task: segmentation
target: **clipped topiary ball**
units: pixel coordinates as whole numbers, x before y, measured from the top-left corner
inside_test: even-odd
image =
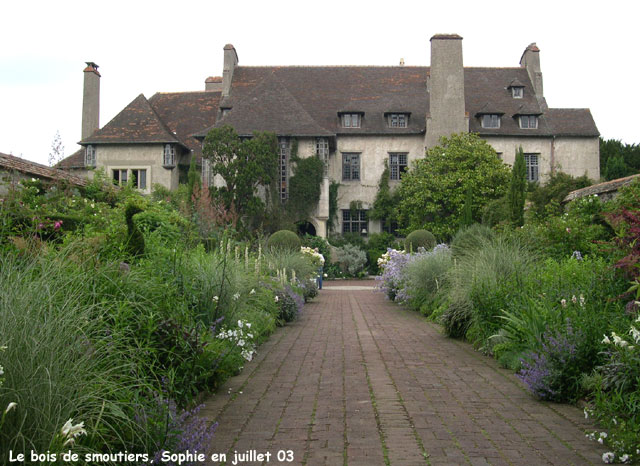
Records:
[[[426,250],[430,250],[434,248],[437,244],[435,236],[430,232],[426,230],[415,230],[409,234],[405,240],[405,251],[417,252],[418,248],[422,247]]]
[[[297,234],[289,230],[281,230],[272,234],[269,238],[267,242],[267,247],[270,248],[279,249],[300,250],[301,245],[301,241]]]

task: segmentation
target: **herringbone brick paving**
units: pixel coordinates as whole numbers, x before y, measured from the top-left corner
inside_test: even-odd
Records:
[[[600,464],[603,451],[598,444],[585,439],[585,431],[594,428],[576,407],[535,401],[511,372],[499,367],[495,361],[474,351],[471,345],[444,337],[438,327],[416,314],[387,301],[382,293],[365,288],[375,286],[373,281],[328,282],[317,298],[306,305],[299,319],[276,332],[238,376],[231,379],[207,401],[202,415],[219,422],[209,453],[227,453],[227,464],[234,464],[234,452],[272,453],[268,461],[239,461],[235,464],[390,465],[477,465]],[[292,457],[293,461],[278,461],[278,453]]]

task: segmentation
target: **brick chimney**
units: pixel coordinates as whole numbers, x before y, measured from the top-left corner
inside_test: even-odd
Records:
[[[210,75],[205,81],[205,91],[221,92],[222,90],[222,86],[223,78],[219,76],[214,77]]]
[[[84,139],[92,135],[99,127],[99,112],[100,90],[100,79],[101,75],[98,71],[98,65],[93,62],[86,62],[86,67],[84,70],[83,108],[82,115],[82,128],[81,139]]]
[[[531,43],[525,50],[520,60],[520,66],[526,69],[533,85],[535,94],[539,102],[546,108],[543,92],[543,81],[540,63],[540,50],[535,43]]]
[[[228,44],[224,46],[224,62],[223,66],[222,89],[222,97],[226,97],[230,95],[231,86],[233,75],[235,68],[239,62],[237,54],[235,49],[232,44]]]
[[[469,122],[465,110],[464,77],[462,46],[462,37],[456,34],[436,34],[431,39],[431,58],[430,75],[428,81],[428,91],[430,95],[430,104],[429,113],[427,117],[425,146],[429,148],[439,144],[440,137],[462,132],[468,132]]]

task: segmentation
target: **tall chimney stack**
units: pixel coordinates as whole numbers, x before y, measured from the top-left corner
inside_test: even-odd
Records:
[[[208,77],[205,81],[205,91],[209,91],[218,92],[222,91],[222,88],[223,78],[219,76],[214,76],[216,77],[210,76],[212,77]]]
[[[82,128],[81,139],[84,139],[92,135],[99,127],[99,112],[100,90],[100,74],[98,71],[98,65],[93,62],[86,62],[87,66],[84,70],[83,110],[82,115]]]
[[[462,37],[456,34],[436,34],[431,39],[431,61],[429,83],[430,102],[429,115],[427,119],[425,145],[429,148],[439,144],[440,137],[462,132],[468,132],[469,124],[465,109],[464,76],[462,48]]]
[[[224,47],[224,56],[222,88],[222,97],[226,97],[230,95],[231,86],[233,75],[235,68],[239,62],[237,54],[235,49],[232,44],[226,44]]]
[[[535,43],[531,43],[525,50],[522,55],[520,62],[520,66],[526,69],[533,85],[535,94],[540,104],[544,107],[546,107],[543,92],[543,81],[540,62],[540,50]]]

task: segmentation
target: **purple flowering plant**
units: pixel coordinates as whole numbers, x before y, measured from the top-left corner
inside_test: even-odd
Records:
[[[564,332],[554,331],[548,331],[543,334],[540,349],[527,354],[521,360],[522,367],[518,376],[525,384],[531,393],[539,399],[553,401],[568,401],[574,399],[579,392],[580,377],[583,371],[583,363],[580,349],[577,343],[583,338],[580,332],[574,331],[571,324],[568,320]]]

